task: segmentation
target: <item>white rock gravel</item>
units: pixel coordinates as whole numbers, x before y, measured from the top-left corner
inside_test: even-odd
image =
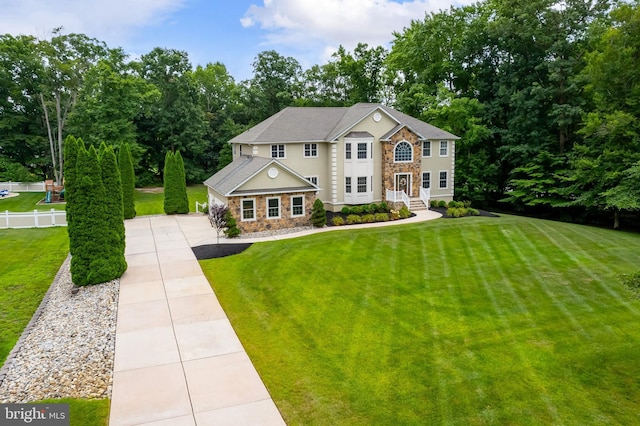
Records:
[[[69,269],[70,257],[63,264],[41,306],[41,311],[31,329],[27,329],[0,371],[0,403],[23,403],[36,400],[54,398],[107,398],[111,396],[119,280],[97,285],[77,288],[75,295]]]

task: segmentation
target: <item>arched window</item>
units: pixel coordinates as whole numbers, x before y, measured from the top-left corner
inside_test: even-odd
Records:
[[[394,161],[396,162],[412,162],[412,147],[407,141],[403,141],[399,143],[395,146]]]

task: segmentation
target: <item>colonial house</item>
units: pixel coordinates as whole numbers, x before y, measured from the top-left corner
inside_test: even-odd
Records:
[[[208,189],[210,204],[227,204],[242,231],[250,232],[308,225],[312,206],[317,197],[322,200],[327,210],[338,212],[345,206],[386,202],[407,205],[413,210],[428,208],[430,198],[449,201],[453,198],[454,185],[455,142],[459,137],[381,104],[360,103],[350,107],[288,107],[232,139],[233,162],[204,182]]]

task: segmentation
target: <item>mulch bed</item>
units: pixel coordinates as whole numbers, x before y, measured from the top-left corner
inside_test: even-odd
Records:
[[[241,253],[250,247],[253,243],[224,243],[222,244],[211,244],[192,247],[192,250],[198,260],[202,260],[218,258],[229,256]]]

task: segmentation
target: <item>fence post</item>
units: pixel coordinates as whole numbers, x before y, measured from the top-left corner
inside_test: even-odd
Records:
[[[38,211],[36,210],[34,210],[34,221],[36,229],[38,226],[39,228],[38,217]]]

